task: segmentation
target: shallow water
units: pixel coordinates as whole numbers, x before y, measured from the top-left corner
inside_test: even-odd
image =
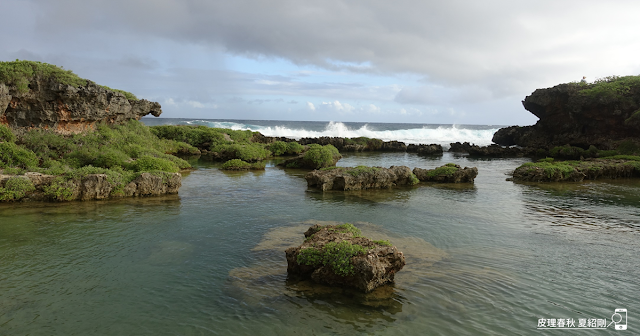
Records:
[[[447,153],[441,158],[427,158],[405,153],[364,153],[345,155],[339,166],[371,165],[433,168],[448,162],[480,168],[474,185],[425,185],[376,191],[322,192],[307,189],[303,171],[279,169],[270,164],[264,172],[222,172],[211,162],[193,161],[199,169],[185,176],[178,196],[87,202],[0,205],[0,335],[11,335],[309,335],[356,334],[397,335],[532,335],[544,332],[536,329],[539,318],[575,318],[610,319],[615,308],[626,308],[630,314],[627,334],[635,334],[640,326],[633,314],[640,311],[639,288],[640,181],[624,180],[558,184],[521,184],[505,181],[506,175],[526,159],[473,160]],[[284,249],[302,242],[304,229],[316,222],[353,222],[369,237],[391,239],[407,256],[407,267],[397,275],[396,284],[366,295],[287,279]],[[600,335],[617,334],[612,325],[608,330],[552,331],[548,333]]]

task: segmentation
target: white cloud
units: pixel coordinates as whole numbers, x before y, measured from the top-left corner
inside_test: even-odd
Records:
[[[194,108],[203,108],[206,106],[202,103],[197,101],[187,101],[186,104]]]
[[[309,102],[307,102],[307,105],[310,110],[315,111],[316,109],[316,108],[313,103]]]

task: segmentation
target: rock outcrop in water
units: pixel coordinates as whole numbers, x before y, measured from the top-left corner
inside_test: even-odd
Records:
[[[109,181],[109,177],[104,174],[90,174],[80,179],[60,180],[58,176],[29,172],[19,176],[7,175],[0,175],[0,200],[11,201],[59,201],[82,200],[96,200],[114,197],[147,196],[154,196],[168,194],[176,194],[181,186],[181,175],[177,173],[165,173],[161,176],[149,173],[142,173],[118,191],[115,184]],[[6,197],[12,195],[7,192],[12,192],[16,195],[15,190],[9,190],[7,184],[12,179],[19,179],[23,181],[22,185],[29,185],[28,189],[23,188],[22,192],[17,193],[18,197]]]
[[[418,179],[423,182],[455,183],[473,183],[478,174],[478,170],[475,166],[471,168],[467,167],[463,168],[456,164],[450,163],[434,169],[428,169],[414,168],[413,172]]]
[[[393,166],[389,168],[360,166],[356,167],[337,167],[333,169],[323,170],[315,170],[304,175],[309,187],[315,187],[324,191],[329,190],[350,190],[379,189],[390,188],[394,186],[411,185],[415,184],[419,182],[412,173],[409,167],[403,166]]]
[[[627,139],[640,139],[640,76],[629,76],[618,78],[611,78],[592,84],[571,83],[558,85],[551,88],[536,90],[522,101],[524,108],[539,118],[535,125],[522,127],[514,126],[503,128],[495,133],[493,140],[497,144],[507,146],[516,145],[524,147],[542,148],[549,149],[555,146],[570,145],[587,149],[591,144],[600,149],[613,149],[618,142]]]
[[[513,172],[511,180],[518,182],[580,182],[584,180],[609,179],[640,177],[640,161],[620,159],[588,159],[580,161],[567,161],[527,163],[519,167]]]
[[[373,241],[361,236],[361,231],[350,224],[321,226],[317,224],[308,229],[304,234],[306,239],[300,246],[290,248],[285,251],[288,266],[287,270],[290,276],[309,278],[316,282],[333,286],[350,287],[365,292],[370,292],[376,288],[394,281],[395,274],[405,266],[405,256],[387,241]]]
[[[123,93],[107,89],[89,81],[84,86],[78,87],[59,83],[54,79],[44,79],[40,77],[34,77],[29,83],[27,92],[21,92],[16,85],[8,85],[0,82],[0,123],[15,129],[41,128],[54,130],[59,133],[65,134],[76,133],[95,128],[96,123],[100,122],[113,123],[119,123],[133,119],[139,120],[143,116],[150,114],[157,117],[163,112],[159,103],[146,100],[129,100]]]

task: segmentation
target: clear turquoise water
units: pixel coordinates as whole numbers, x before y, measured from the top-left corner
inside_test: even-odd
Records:
[[[198,170],[184,176],[179,196],[52,204],[0,204],[0,335],[340,335],[363,334],[388,335],[537,335],[543,333],[590,335],[638,334],[640,321],[633,316],[640,311],[640,240],[640,183],[637,179],[566,184],[526,185],[505,181],[505,174],[521,164],[525,159],[473,160],[447,153],[439,160],[404,153],[345,155],[338,165],[402,165],[431,168],[450,162],[479,167],[480,173],[474,185],[427,185],[376,191],[323,193],[307,189],[302,171],[280,169],[271,165],[263,172],[222,172],[213,162],[193,161]],[[399,274],[395,286],[367,295],[287,281],[284,248],[301,242],[303,229],[318,221],[352,222],[370,236],[388,237],[406,253],[408,265]],[[610,318],[616,308],[628,309],[628,332],[609,330],[546,331],[536,330],[538,318],[575,318]]]

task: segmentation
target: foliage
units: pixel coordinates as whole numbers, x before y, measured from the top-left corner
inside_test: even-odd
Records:
[[[640,161],[640,156],[628,155],[613,155],[615,156],[604,157],[604,159],[616,159],[627,160],[636,161]]]
[[[379,170],[379,168],[377,167],[372,167],[362,166],[363,165],[352,168],[348,168],[345,172],[355,177],[357,177],[363,174],[372,174]]]
[[[109,87],[102,85],[98,85],[101,87],[105,89],[123,94],[128,100],[136,101],[139,100],[133,93],[122,90],[117,89],[113,89]]]
[[[374,240],[373,242],[378,245],[383,246],[392,246],[391,242],[388,240]]]
[[[219,153],[224,157],[231,157],[238,158],[244,161],[255,161],[267,159],[272,153],[261,144],[257,143],[247,143],[245,144],[223,144],[212,147],[211,151]]]
[[[307,161],[312,162],[315,166],[316,169],[322,168],[334,165],[337,160],[341,158],[339,151],[332,145],[327,145],[323,146],[316,144],[311,144],[308,149],[305,153],[303,158]]]
[[[29,91],[29,82],[35,77],[39,77],[46,80],[54,80],[59,83],[76,87],[86,86],[87,80],[81,78],[69,70],[65,70],[61,67],[45,63],[23,60],[18,60],[11,62],[0,62],[0,82],[7,84],[13,84],[17,86],[18,91],[24,93]]]
[[[551,157],[545,157],[547,158],[539,159],[538,162],[548,162],[550,163],[554,161],[555,159]]]
[[[362,233],[360,229],[349,223],[345,223],[340,225],[335,226],[332,230],[338,232],[346,233],[350,233],[355,237],[361,237]]]
[[[243,161],[239,159],[233,159],[226,162],[222,165],[221,169],[226,170],[263,170],[265,167],[265,163],[259,162],[254,163],[250,163]]]
[[[21,147],[11,142],[0,142],[0,168],[9,167],[24,167],[22,168],[36,167],[38,164],[38,160],[35,153],[27,149]]]
[[[33,182],[29,179],[25,177],[19,177],[15,176],[9,178],[5,183],[5,187],[0,187],[0,201],[7,201],[18,200],[24,197],[27,193],[35,190]]]
[[[69,180],[61,176],[56,178],[48,185],[43,187],[44,194],[53,200],[60,201],[69,201],[73,199],[73,190],[74,186],[72,181]]]
[[[419,183],[420,181],[415,174],[411,173],[410,178],[410,185],[415,185]]]
[[[553,176],[557,175],[561,175],[565,178],[571,175],[575,170],[575,166],[579,163],[574,161],[561,161],[557,162],[529,162],[522,165],[519,167],[528,167],[531,169],[542,169],[547,177],[551,178]]]
[[[324,245],[321,249],[311,248],[302,249],[298,255],[297,258],[298,263],[313,266],[318,266],[322,265],[331,267],[334,273],[338,275],[345,276],[353,275],[355,272],[354,266],[351,262],[351,258],[358,255],[366,253],[368,249],[357,244],[353,244],[348,241],[342,241],[338,243],[334,242],[330,242]]]
[[[443,166],[450,167],[456,167],[457,169],[457,165],[454,163],[448,163]]]
[[[162,158],[152,156],[148,155],[143,155],[128,165],[130,169],[139,172],[159,170],[159,171],[174,172],[178,172],[180,169],[175,163],[169,160]]]
[[[2,124],[0,124],[0,142],[15,142],[16,137],[13,133],[10,128]]]
[[[597,80],[592,84],[587,85],[579,92],[583,96],[598,100],[604,103],[618,101],[629,95],[633,89],[640,88],[640,76],[625,76],[621,77],[615,76],[608,76]]]
[[[630,140],[626,140],[621,142],[620,142],[616,150],[621,154],[625,155],[640,154],[640,146],[634,142]]]
[[[454,166],[446,165],[437,168],[432,170],[429,170],[426,175],[429,177],[433,177],[440,176],[445,175],[443,176],[448,176],[452,175],[459,170],[454,163]]]
[[[211,128],[204,126],[178,125],[163,125],[151,127],[151,131],[160,138],[175,140],[187,143],[198,148],[209,148],[214,147],[219,144],[244,143],[249,143],[254,133],[249,130],[244,131],[218,128]],[[225,134],[227,135],[231,141],[225,139]]]
[[[272,152],[274,156],[279,156],[287,154],[288,155],[292,155],[299,154],[305,148],[298,143],[293,141],[291,142],[276,141],[269,146],[269,150]]]

